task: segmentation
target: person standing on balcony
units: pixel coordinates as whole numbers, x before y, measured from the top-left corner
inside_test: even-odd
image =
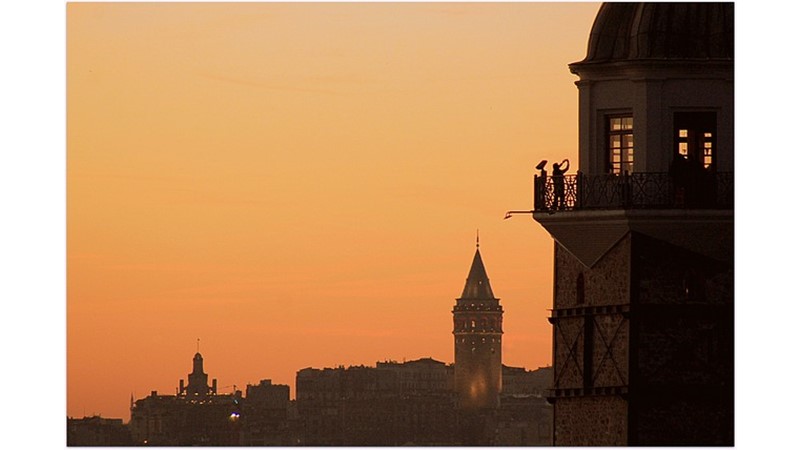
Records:
[[[566,208],[565,197],[564,174],[569,168],[569,160],[565,159],[560,163],[553,163],[552,168],[552,176],[554,188],[554,200],[553,209],[559,210]]]
[[[546,209],[547,205],[546,203],[547,197],[546,193],[547,181],[547,172],[546,168],[547,160],[542,160],[537,164],[536,169],[540,171],[539,177],[534,176],[535,181],[534,190],[534,209],[538,210],[542,209]]]

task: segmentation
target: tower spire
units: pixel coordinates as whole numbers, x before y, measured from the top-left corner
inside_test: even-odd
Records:
[[[476,248],[479,248],[480,245],[479,240],[479,229],[476,229]]]
[[[476,245],[476,250],[461,298],[482,299],[493,299],[494,295],[491,288],[484,264],[481,257],[479,246],[479,236],[477,236]]]

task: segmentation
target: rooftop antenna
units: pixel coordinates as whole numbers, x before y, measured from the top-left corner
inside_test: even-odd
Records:
[[[200,353],[200,338],[197,338],[197,353]]]

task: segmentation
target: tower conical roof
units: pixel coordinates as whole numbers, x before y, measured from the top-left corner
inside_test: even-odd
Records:
[[[461,297],[463,299],[495,299],[489,281],[480,253],[479,249],[476,249],[471,268],[463,291]]]

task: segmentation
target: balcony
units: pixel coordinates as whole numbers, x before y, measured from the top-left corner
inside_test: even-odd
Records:
[[[678,177],[666,172],[649,172],[618,175],[609,174],[587,175],[579,172],[575,175],[565,175],[561,177],[543,177],[538,175],[534,176],[534,212],[544,212],[553,213],[561,211],[632,209],[733,209],[734,197],[734,178],[732,172],[704,172],[691,177]]]

